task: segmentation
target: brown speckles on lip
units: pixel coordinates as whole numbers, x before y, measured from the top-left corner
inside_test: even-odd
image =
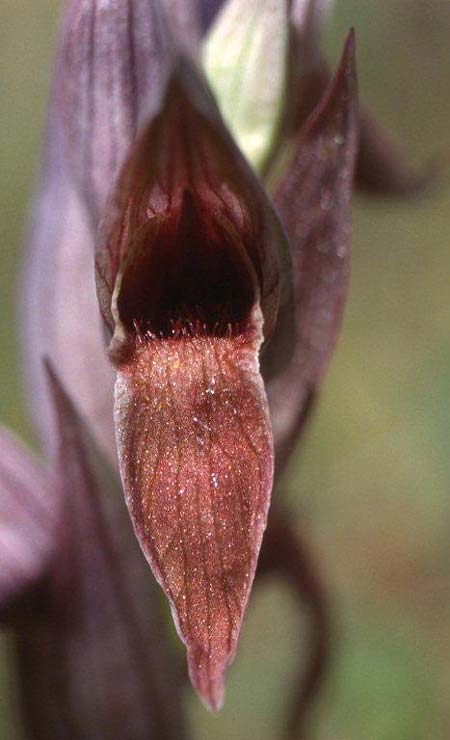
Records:
[[[179,632],[187,647],[191,678],[205,702],[213,709],[219,708],[223,699],[223,673],[233,659],[266,522],[273,474],[272,440],[265,396],[257,359],[259,341],[248,336],[216,337],[184,335],[174,339],[146,338],[137,343],[132,359],[119,370],[116,388],[116,422],[121,468],[128,506],[143,550],[171,603]]]

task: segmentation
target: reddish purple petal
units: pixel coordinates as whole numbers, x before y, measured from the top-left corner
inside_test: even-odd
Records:
[[[269,336],[276,323],[283,283],[277,224],[267,200],[227,134],[208,96],[194,79],[174,78],[162,113],[146,133],[123,172],[111,219],[106,222],[97,253],[98,290],[104,317],[114,337],[109,353],[117,369],[116,400],[116,424],[121,473],[127,500],[140,544],[170,601],[179,632],[187,646],[191,679],[207,705],[216,710],[222,704],[224,671],[233,659],[266,521],[272,483],[273,456],[271,430],[262,380],[259,371],[259,352],[263,337]]]
[[[172,57],[159,3],[146,0],[105,0],[100,3],[93,0],[71,0],[66,11],[56,64],[41,182],[29,231],[29,242],[23,292],[23,339],[30,399],[38,429],[45,449],[50,445],[52,432],[51,409],[42,363],[43,356],[50,358],[81,412],[89,421],[97,440],[112,459],[116,456],[112,418],[113,375],[103,352],[104,338],[96,297],[92,265],[96,229],[108,194],[138,132],[158,110],[172,63]]]
[[[49,474],[37,460],[15,439],[4,429],[0,429],[0,616],[15,603],[20,601],[45,575],[55,546],[55,535],[56,501]]]
[[[171,29],[175,35],[177,43],[182,51],[186,52],[194,58],[196,57],[199,51],[201,34],[200,29],[200,10],[198,0],[163,0],[163,5],[170,23]]]
[[[173,62],[172,48],[160,0],[107,0],[101,3],[90,0],[72,0],[65,16],[57,74],[55,100],[59,115],[63,117],[65,154],[68,160],[66,164],[77,178],[96,222],[101,215],[107,195],[137,133],[159,110]]]
[[[283,135],[279,137],[278,149],[297,136],[304,123],[319,102],[330,80],[330,72],[321,49],[320,43],[324,24],[333,0],[293,0],[290,4],[290,23],[289,54],[287,71],[288,81],[288,94],[286,98],[284,109],[284,119],[281,125],[281,131]]]
[[[291,20],[293,33],[295,37],[293,40],[294,50],[297,55],[298,64],[305,70],[310,69],[321,63],[320,41],[323,27],[335,1],[333,0],[292,0],[291,5]]]
[[[167,651],[167,642],[155,587],[148,575],[148,568],[135,540],[120,490],[120,485],[102,461],[86,430],[54,374],[50,372],[49,377],[55,410],[59,445],[54,463],[58,490],[63,506],[57,549],[39,611],[34,606],[16,627],[20,664],[20,674],[28,735],[39,740],[146,740],[179,740],[186,737],[181,723],[180,696],[177,665]]]
[[[353,33],[347,42],[341,64],[323,99],[300,133],[290,165],[275,195],[275,201],[291,241],[295,286],[297,334],[294,355],[290,365],[269,387],[269,396],[280,467],[291,446],[309,398],[322,379],[333,349],[341,322],[347,287],[349,268],[350,208],[354,166],[357,147],[358,117]]]
[[[96,298],[93,264],[94,236],[86,209],[76,189],[56,172],[44,177],[31,225],[22,301],[22,338],[30,403],[44,451],[48,452],[54,441],[54,429],[51,404],[42,359],[47,356],[58,370],[63,381],[70,390],[83,416],[89,420],[94,436],[111,460],[116,458],[115,442],[112,416],[114,375],[105,355],[103,328]]]

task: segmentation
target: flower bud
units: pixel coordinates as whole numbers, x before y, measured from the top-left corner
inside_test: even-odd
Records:
[[[287,1],[265,0],[256,4],[245,0],[229,0],[223,7],[204,43],[203,56],[206,72],[217,97],[226,122],[234,134],[242,150],[256,169],[261,171],[270,155],[276,139],[285,102],[289,25]]]

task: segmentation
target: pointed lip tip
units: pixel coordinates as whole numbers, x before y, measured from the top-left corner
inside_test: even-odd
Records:
[[[225,694],[223,683],[221,680],[221,685],[217,686],[213,689],[207,692],[202,691],[199,687],[195,687],[203,704],[208,711],[214,714],[218,714],[224,706]]]
[[[209,675],[201,674],[196,670],[196,666],[189,664],[189,673],[191,682],[201,701],[205,708],[216,715],[223,708],[225,697],[225,682],[224,680],[225,670],[221,672],[219,676],[214,677]]]

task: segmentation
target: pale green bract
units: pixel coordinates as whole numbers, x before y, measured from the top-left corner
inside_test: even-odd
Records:
[[[203,61],[207,76],[217,98],[226,122],[237,140],[241,149],[258,172],[263,171],[278,131],[283,103],[285,96],[288,48],[288,3],[280,0],[228,0],[203,44]]]

